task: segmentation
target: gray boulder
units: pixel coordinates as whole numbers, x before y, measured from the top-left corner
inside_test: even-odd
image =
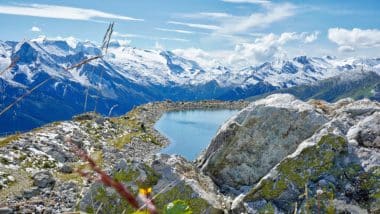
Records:
[[[50,172],[46,171],[42,171],[33,175],[33,184],[38,187],[41,188],[53,187],[55,183],[55,180],[53,176]]]
[[[22,197],[28,199],[33,198],[31,197],[37,196],[40,192],[38,188],[39,187],[33,187],[24,191]]]
[[[380,148],[380,112],[377,112],[372,115],[366,118],[360,123],[359,123],[356,135],[356,139],[360,146],[361,145],[367,147],[371,147]]]
[[[318,112],[313,105],[298,100],[293,96],[285,94],[276,94],[255,102],[243,110],[221,127],[204,154],[198,161],[199,165],[203,172],[211,177],[217,185],[221,187],[223,191],[231,192],[231,189],[238,190],[254,184],[272,168],[285,157],[294,151],[301,142],[313,135],[316,130],[328,121],[327,117]]]
[[[9,214],[13,213],[13,210],[10,208],[6,207],[2,207],[1,209],[0,207],[0,214]]]

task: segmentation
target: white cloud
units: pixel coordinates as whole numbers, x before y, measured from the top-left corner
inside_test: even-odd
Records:
[[[182,25],[184,26],[198,28],[212,30],[220,34],[235,34],[248,33],[253,29],[261,28],[266,27],[273,23],[281,21],[287,18],[295,15],[297,7],[293,4],[289,3],[273,3],[269,1],[263,0],[224,0],[222,1],[233,3],[259,3],[263,10],[263,12],[259,12],[253,13],[248,16],[238,16],[223,12],[204,12],[189,14],[183,14],[179,16],[186,18],[197,19],[212,20],[217,23],[213,25],[203,24],[199,23],[199,24],[184,22],[170,21],[167,23],[174,24]],[[313,41],[313,36],[308,39]]]
[[[242,16],[233,18],[221,24],[224,26],[218,31],[225,33],[238,33],[245,32],[253,28],[265,27],[275,22],[277,22],[292,16],[295,15],[296,6],[292,4],[288,3],[280,4],[274,4],[270,3],[263,6],[267,11],[260,13],[254,13],[249,16],[245,17]]]
[[[217,60],[223,64],[238,68],[272,61],[277,57],[281,57],[290,55],[294,56],[295,53],[291,51],[289,47],[309,45],[309,43],[317,39],[319,32],[315,31],[310,33],[306,32],[297,33],[295,32],[285,32],[281,34],[276,34],[272,33],[268,34],[256,34],[256,39],[252,42],[241,42],[236,44],[233,50],[227,50],[208,52],[197,48],[179,49],[174,50],[175,53],[184,57],[194,59],[202,65],[211,66],[219,63],[213,63]]]
[[[219,30],[222,29],[218,26],[214,25],[203,24],[193,23],[182,22],[172,21],[167,22],[170,24],[180,25],[194,28],[196,28],[210,30]]]
[[[183,42],[189,42],[190,40],[179,38],[174,38],[162,37],[157,39],[164,40],[172,41]]]
[[[315,31],[315,32],[310,34],[305,37],[305,41],[303,42],[307,43],[311,43],[315,41],[315,39],[316,41],[320,33],[319,31]]]
[[[173,29],[161,28],[154,28],[157,30],[167,32],[172,32],[186,34],[194,34],[194,33],[193,31],[189,31],[177,29]]]
[[[200,66],[205,67],[211,67],[216,64],[221,64],[217,62],[217,60],[219,56],[217,56],[214,54],[210,54],[210,53],[198,48],[188,48],[186,49],[177,49],[173,50],[173,54],[174,52],[175,54],[183,57],[189,59],[191,59],[197,62]]]
[[[61,19],[78,20],[93,20],[97,18],[108,19],[116,19],[128,21],[143,21],[142,19],[138,19],[126,16],[118,15],[110,13],[103,12],[98,10],[81,8],[72,7],[55,5],[39,4],[27,4],[29,5],[12,6],[0,5],[0,13],[4,14],[17,15],[29,16],[40,17]]]
[[[221,19],[230,18],[234,16],[232,15],[227,13],[219,12],[199,12],[201,13],[184,14],[183,14],[180,16],[185,18],[202,19],[209,18],[214,19]]]
[[[262,62],[271,60],[273,57],[281,51],[281,45],[285,44],[290,39],[289,34],[283,34],[280,36],[276,35],[272,33],[257,39],[252,43],[243,43],[236,45],[235,49],[229,58],[229,62],[236,64],[246,64],[247,62],[254,63]]]
[[[202,12],[198,14],[198,17],[214,18],[229,18],[233,16],[227,13],[215,12]]]
[[[30,30],[30,31],[35,32],[41,32],[41,29],[39,27],[35,26],[33,26]]]
[[[271,33],[258,38],[254,42],[237,44],[234,51],[230,54],[229,59],[230,64],[247,65],[255,63],[260,63],[268,61],[272,61],[275,57],[287,55],[286,48],[285,46],[291,42],[297,42],[303,44],[310,43],[312,39],[316,40],[313,38],[318,36],[318,32],[309,33],[305,32],[300,33],[292,32],[285,32],[279,35]]]
[[[278,40],[281,45],[282,45],[288,42],[296,40],[300,41],[304,43],[311,43],[318,39],[319,31],[315,31],[311,33],[305,32],[300,33],[292,32],[285,32],[281,34]]]
[[[189,42],[189,40],[181,38],[177,38],[173,37],[174,38],[168,37],[155,37],[143,35],[137,34],[124,34],[117,32],[115,32],[114,31],[113,36],[121,38],[135,38],[151,40],[166,40],[170,41],[185,42]]]
[[[330,28],[328,31],[328,36],[329,40],[339,45],[338,50],[342,52],[351,52],[361,48],[371,48],[380,47],[380,30],[376,29],[366,29],[366,30],[355,28],[351,30],[342,28]]]
[[[223,2],[234,3],[245,3],[260,4],[267,4],[271,2],[268,0],[222,0]]]
[[[120,45],[123,46],[128,46],[131,42],[131,40],[117,40]]]
[[[150,39],[153,38],[148,36],[137,34],[125,34],[117,32],[115,32],[114,31],[113,36],[117,37],[126,38],[139,38],[146,39]]]
[[[355,50],[356,49],[351,46],[340,46],[338,49],[339,52],[354,52]]]

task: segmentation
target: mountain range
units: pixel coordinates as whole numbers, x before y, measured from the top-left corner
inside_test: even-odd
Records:
[[[322,80],[342,75],[351,76],[359,76],[367,71],[373,71],[373,75],[380,75],[380,58],[374,59],[361,59],[357,58],[341,59],[329,56],[319,57],[298,56],[291,59],[279,59],[258,65],[254,65],[238,68],[215,59],[207,63],[198,58],[188,58],[174,51],[152,50],[143,50],[129,46],[117,41],[112,41],[106,54],[101,58],[74,69],[66,69],[89,58],[103,54],[101,50],[97,45],[87,41],[78,41],[72,38],[64,39],[53,39],[40,38],[31,40],[18,42],[12,41],[0,41],[0,72],[15,61],[15,65],[10,69],[2,73],[0,77],[0,109],[3,109],[34,87],[46,80],[50,79],[47,83],[40,87],[0,117],[0,133],[28,130],[52,121],[68,119],[77,114],[95,110],[104,115],[121,115],[137,105],[153,101],[170,99],[175,101],[186,100],[203,100],[207,99],[236,100],[302,85],[303,87],[315,84]]]

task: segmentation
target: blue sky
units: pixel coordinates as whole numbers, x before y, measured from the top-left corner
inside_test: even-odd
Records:
[[[233,52],[239,55],[250,57],[257,61],[269,59],[274,56],[283,55],[293,56],[302,54],[315,55],[362,56],[377,57],[380,49],[380,1],[374,0],[360,1],[354,0],[350,1],[312,0],[307,1],[297,0],[282,1],[256,0],[115,0],[108,1],[100,0],[37,0],[33,1],[11,0],[0,0],[0,40],[18,40],[35,38],[42,35],[49,37],[67,37],[72,36],[82,40],[101,41],[108,22],[115,21],[115,33],[113,38],[127,41],[132,46],[148,49],[152,48],[179,49],[183,50],[194,49],[221,55]]]

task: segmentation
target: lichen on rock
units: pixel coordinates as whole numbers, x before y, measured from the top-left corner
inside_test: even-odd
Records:
[[[327,122],[327,118],[321,114],[311,105],[302,102],[289,95],[272,95],[266,99],[255,102],[231,119],[220,129],[203,156],[199,161],[203,172],[208,175],[225,191],[238,190],[247,186],[251,186],[255,183],[280,161],[295,150],[300,143],[312,135],[320,127]]]

